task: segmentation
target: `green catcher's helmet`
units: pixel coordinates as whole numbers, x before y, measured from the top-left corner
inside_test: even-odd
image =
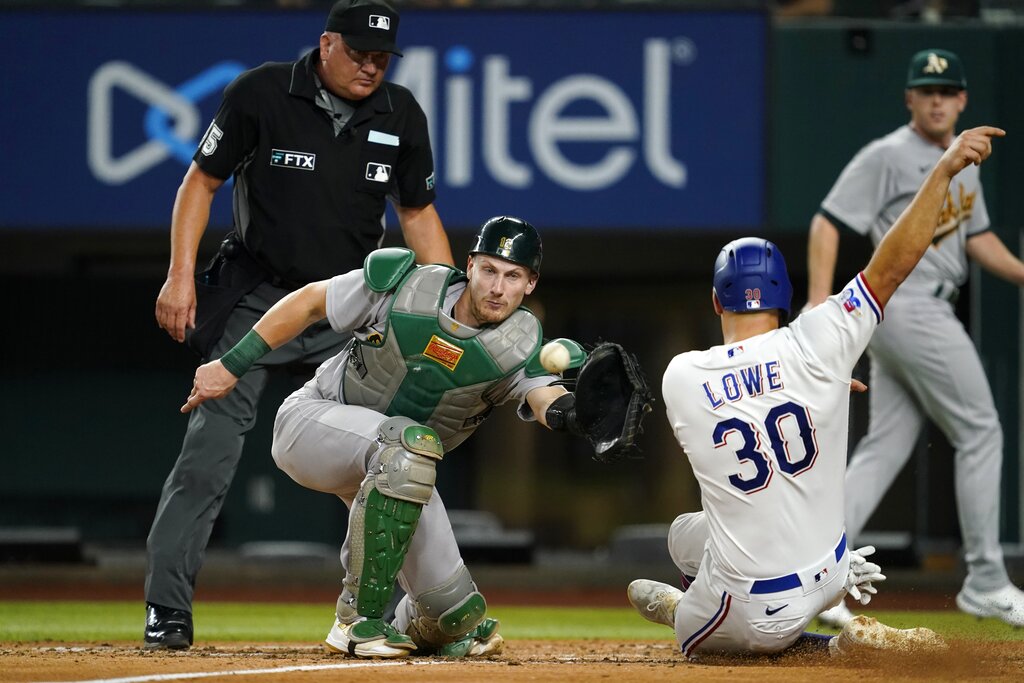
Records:
[[[541,239],[536,229],[529,223],[521,219],[509,216],[497,216],[486,221],[481,227],[477,235],[475,243],[469,253],[474,254],[480,253],[495,256],[528,268],[538,274],[542,259],[542,246]]]

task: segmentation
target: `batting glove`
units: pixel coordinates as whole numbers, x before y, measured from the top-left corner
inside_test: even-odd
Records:
[[[865,559],[877,550],[872,546],[866,546],[855,550],[850,549],[850,565],[845,587],[848,594],[862,605],[866,605],[870,602],[872,595],[877,594],[877,589],[873,586],[873,582],[881,582],[887,578],[881,572],[880,566]]]

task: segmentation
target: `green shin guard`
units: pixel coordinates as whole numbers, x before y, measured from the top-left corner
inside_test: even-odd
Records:
[[[372,619],[380,619],[393,593],[393,587],[418,524],[422,509],[432,496],[436,473],[436,463],[444,456],[441,442],[433,430],[406,418],[396,417],[384,421],[380,428],[380,439],[383,445],[379,460],[379,470],[365,481],[354,529],[361,529],[361,547],[353,547],[353,556],[361,570],[358,583],[356,606],[359,615]]]
[[[423,505],[384,496],[377,489],[371,489],[367,496],[364,521],[364,557],[358,592],[357,610],[360,615],[372,619],[380,619],[393,593],[394,582],[401,568],[419,520]]]

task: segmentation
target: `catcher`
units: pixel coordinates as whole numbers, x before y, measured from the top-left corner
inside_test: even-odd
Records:
[[[434,486],[436,468],[444,456],[472,433],[496,405],[515,400],[520,418],[584,436],[593,444],[598,460],[611,460],[631,454],[652,398],[634,358],[612,343],[596,347],[588,356],[579,344],[563,339],[550,343],[543,356],[549,367],[578,370],[574,385],[545,370],[541,362],[543,333],[538,319],[520,303],[537,285],[542,255],[541,239],[532,224],[504,215],[484,222],[469,255],[465,273],[446,265],[415,266],[413,252],[399,248],[380,249],[368,255],[363,268],[297,289],[267,312],[227,354],[197,369],[192,391],[181,411],[188,412],[204,401],[225,396],[245,372],[316,321],[326,318],[336,332],[354,334],[346,349],[320,367],[311,381],[287,398],[277,413],[272,451],[276,464],[300,485],[339,496],[350,510],[348,532],[340,554],[345,574],[334,623],[325,641],[330,651],[366,658],[399,658],[414,653],[456,657],[493,655],[503,648],[497,620],[486,616],[487,605],[462,560],[443,504]],[[397,579],[405,592],[391,624],[382,620]]]

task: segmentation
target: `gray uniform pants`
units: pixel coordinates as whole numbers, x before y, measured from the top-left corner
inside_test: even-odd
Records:
[[[324,321],[311,327],[297,338],[268,354],[250,369],[227,397],[205,403],[192,412],[178,460],[166,480],[147,542],[148,565],[145,583],[145,601],[191,612],[194,587],[213,525],[235,473],[243,448],[245,435],[255,423],[258,402],[271,367],[294,363],[308,365],[310,370],[340,351],[347,338],[336,333]],[[242,299],[232,312],[224,333],[211,354],[214,359],[220,357],[244,336],[267,310],[288,292],[264,283]]]
[[[322,398],[313,381],[287,398],[279,409],[274,430],[273,456],[279,468],[302,486],[338,496],[350,510],[364,478],[379,466],[378,427],[388,417],[371,409]],[[408,595],[418,596],[449,581],[464,565],[443,502],[435,488],[423,510],[397,581]],[[342,546],[341,559],[343,567],[348,570],[350,543],[363,541],[350,538],[351,527]],[[400,610],[398,627],[403,630],[408,624],[408,615]]]
[[[869,430],[852,454],[845,480],[846,524],[850,539],[857,537],[882,497],[909,458],[927,416],[943,431],[955,450],[955,495],[968,572],[965,584],[977,591],[995,590],[1009,583],[998,538],[1000,486],[1003,441],[1001,428],[987,379],[974,345],[956,316],[951,304],[935,297],[897,292],[886,308],[884,321],[876,331],[869,346],[871,365],[869,400]]]

